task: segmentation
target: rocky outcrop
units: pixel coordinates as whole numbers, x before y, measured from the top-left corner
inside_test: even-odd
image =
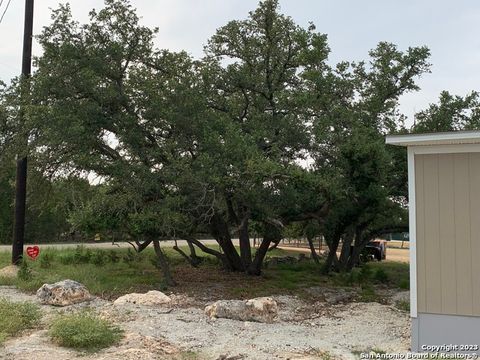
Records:
[[[134,293],[128,294],[120,297],[114,301],[114,305],[133,304],[148,306],[155,306],[169,303],[171,302],[171,298],[163,293],[159,291],[150,291],[144,294]]]
[[[64,280],[53,284],[45,284],[39,289],[38,289],[36,294],[41,303],[56,306],[66,306],[91,300],[92,297],[86,287],[80,283],[72,280]]]
[[[205,310],[206,315],[212,318],[225,318],[242,321],[250,321],[270,323],[274,321],[278,314],[278,307],[276,301],[269,297],[263,297],[259,298],[256,298],[244,301],[238,300],[220,300],[206,307]]]

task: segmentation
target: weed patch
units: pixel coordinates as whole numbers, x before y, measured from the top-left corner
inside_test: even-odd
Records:
[[[17,335],[20,332],[27,329],[35,327],[38,323],[41,317],[40,309],[35,304],[27,302],[12,302],[5,299],[0,299],[0,344],[9,337]]]
[[[49,331],[50,337],[61,346],[82,350],[89,352],[94,352],[111,346],[119,342],[123,335],[123,331],[119,328],[91,313],[86,312],[69,315],[59,315],[53,322]]]

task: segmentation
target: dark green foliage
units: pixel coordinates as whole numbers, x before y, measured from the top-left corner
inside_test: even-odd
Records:
[[[118,253],[118,252],[114,250],[111,250],[107,253],[108,261],[112,263],[116,263],[120,261],[121,259],[121,258]]]
[[[143,257],[142,254],[134,251],[130,248],[128,248],[127,251],[122,257],[123,262],[128,263],[126,264],[131,264],[133,263],[142,261]],[[156,256],[155,257],[155,261],[157,261]]]
[[[365,302],[378,302],[379,298],[375,291],[375,288],[370,284],[365,284],[361,286],[360,299],[360,301]]]
[[[406,279],[401,280],[399,284],[399,288],[406,290],[409,290],[410,288],[409,280],[408,278]]]
[[[324,236],[330,251],[324,271],[350,272],[358,264],[361,251],[369,241],[387,232],[405,230],[407,222],[406,160],[405,151],[384,145],[384,134],[407,131],[398,105],[400,97],[408,92],[418,90],[417,79],[430,70],[429,51],[426,47],[410,47],[402,51],[394,44],[383,41],[370,51],[367,61],[331,63],[326,35],[317,32],[314,25],[303,28],[281,12],[278,0],[264,0],[245,20],[232,21],[219,28],[206,44],[204,57],[197,61],[184,52],[157,51],[153,45],[156,31],[142,25],[132,6],[125,0],[106,0],[104,8],[93,12],[86,25],[75,22],[68,5],[61,5],[52,13],[52,22],[37,36],[43,52],[37,60],[37,70],[31,79],[31,106],[26,106],[26,132],[33,133],[29,156],[34,168],[33,184],[43,191],[32,193],[32,236],[41,241],[60,239],[70,234],[119,234],[133,242],[144,244],[161,239],[189,239],[195,247],[205,250],[227,269],[259,275],[268,248],[287,235]],[[456,127],[474,127],[479,113],[474,111],[467,122],[462,109],[477,109],[477,95],[473,94],[464,100],[442,95],[442,105],[425,112],[418,124],[442,123],[453,114]],[[61,263],[106,265],[120,260],[114,255],[79,249],[74,253],[60,256]],[[0,150],[13,142],[17,123],[4,100],[0,100],[0,123],[5,134],[0,140]],[[206,248],[193,241],[200,231],[217,240],[219,247]],[[19,87],[14,84],[1,99],[8,99],[10,107],[17,107]],[[131,250],[122,256],[122,261],[133,266],[144,260]],[[102,182],[95,186],[77,177],[88,173],[100,175]],[[379,282],[386,281],[381,274],[367,274],[360,269],[359,282],[376,275]],[[7,211],[9,195],[0,194],[0,211]],[[252,233],[262,240],[256,252],[250,247]],[[11,232],[11,223],[0,221],[0,234]],[[339,258],[335,259],[341,238],[346,243]],[[187,260],[195,260],[195,252],[185,252]],[[233,244],[232,238],[241,238],[238,250]]]
[[[381,283],[387,283],[389,280],[388,274],[386,273],[384,269],[380,268],[379,268],[375,270],[373,277],[374,280]]]
[[[425,110],[418,112],[415,116],[416,121],[412,130],[419,133],[430,132],[454,131],[463,130],[476,130],[480,129],[480,102],[478,92],[473,92],[464,97],[451,95],[448,91],[443,91],[440,95],[438,104],[432,104]]]
[[[359,273],[358,274],[358,280],[361,282],[368,282],[372,277],[373,272],[371,268],[368,264],[364,264],[360,269]]]
[[[98,266],[103,266],[106,262],[106,261],[110,259],[111,258],[107,257],[107,253],[103,250],[98,250],[94,251],[90,259],[90,262],[95,265]]]

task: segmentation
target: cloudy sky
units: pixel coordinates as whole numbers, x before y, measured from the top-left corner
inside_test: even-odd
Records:
[[[281,10],[292,17],[299,24],[307,27],[310,20],[315,23],[318,31],[328,34],[329,42],[332,52],[330,59],[331,63],[343,60],[367,60],[368,51],[380,41],[388,41],[396,44],[402,49],[412,46],[427,45],[431,50],[432,73],[425,76],[419,81],[422,91],[404,96],[401,100],[401,107],[411,123],[414,112],[424,108],[431,102],[435,102],[440,91],[446,89],[455,94],[464,95],[472,90],[480,90],[480,38],[477,25],[480,19],[480,2],[473,0],[362,0],[280,0]],[[185,50],[199,58],[206,40],[221,26],[230,20],[244,18],[257,6],[257,0],[132,0],[145,25],[160,28],[156,43],[158,47],[174,50]],[[0,79],[6,82],[20,72],[21,48],[22,43],[24,0],[10,0],[10,5],[0,26]],[[59,0],[37,0],[35,6],[34,32],[38,34],[50,19],[50,9],[57,7]],[[70,0],[74,17],[81,22],[88,20],[88,11],[93,8],[101,8],[104,0]],[[1,0],[0,17],[9,0]],[[40,48],[34,44],[34,54],[40,54]]]

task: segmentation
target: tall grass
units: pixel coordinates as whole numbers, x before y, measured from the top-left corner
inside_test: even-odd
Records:
[[[14,336],[26,329],[33,328],[39,323],[41,316],[40,310],[35,304],[27,302],[12,302],[6,299],[0,298],[0,344],[4,342],[9,337]]]
[[[119,328],[89,312],[84,311],[80,313],[67,315],[60,315],[53,321],[49,331],[50,337],[59,345],[85,351],[92,352],[109,347],[119,342],[123,336],[123,331]]]

